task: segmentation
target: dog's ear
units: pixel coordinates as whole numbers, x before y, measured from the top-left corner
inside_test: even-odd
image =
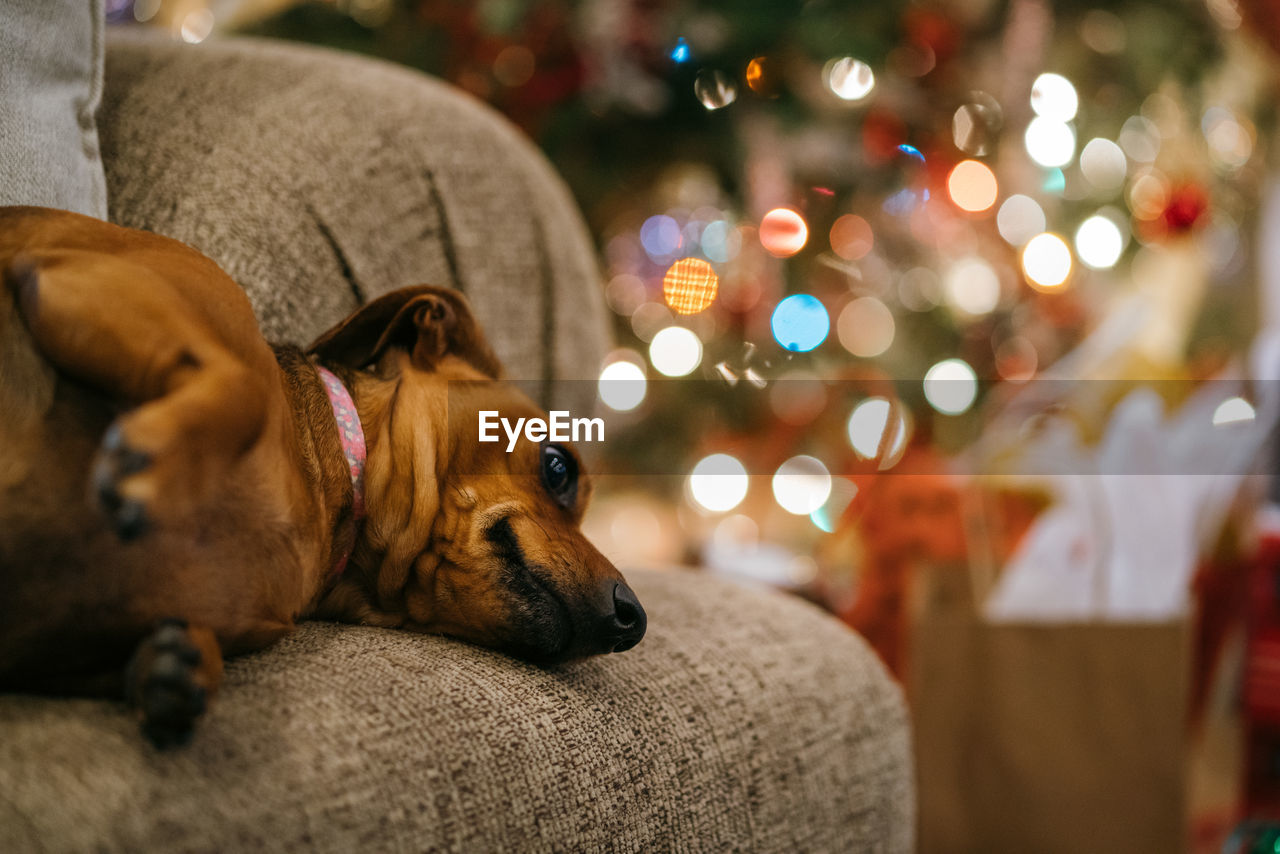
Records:
[[[485,374],[496,379],[501,376],[502,368],[475,321],[465,297],[452,290],[428,286],[419,286],[397,290],[374,300],[322,335],[308,349],[308,353],[324,361],[358,369],[377,361],[391,349],[400,349],[410,353],[412,365],[422,370],[432,370],[447,353],[463,359]]]

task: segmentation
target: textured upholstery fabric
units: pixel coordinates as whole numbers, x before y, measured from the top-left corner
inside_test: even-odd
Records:
[[[19,697],[0,700],[0,850],[364,851],[608,851],[897,852],[910,850],[913,818],[910,751],[900,694],[861,639],[805,603],[688,573],[632,572],[629,579],[650,612],[650,630],[642,644],[628,652],[545,671],[454,641],[385,630],[311,623],[272,650],[232,662],[222,695],[188,749],[159,755],[144,745],[132,720],[118,704]]]
[[[444,638],[313,622],[268,651],[230,662],[224,690],[189,748],[161,755],[146,746],[122,704],[89,701],[0,696],[0,851],[374,851],[606,851],[903,852],[913,846],[914,798],[909,732],[900,693],[861,638],[805,603],[698,574],[626,573],[649,614],[648,637],[630,652],[545,671]],[[266,326],[283,340],[306,340],[357,303],[395,285],[423,279],[453,283],[471,295],[497,349],[518,376],[561,377],[594,373],[604,345],[602,308],[589,242],[572,204],[540,156],[494,115],[419,75],[329,53],[252,42],[185,47],[128,42],[110,47],[102,128],[114,220],[182,238],[209,253],[246,286]]]
[[[400,286],[425,283],[455,286],[468,295],[509,373],[545,404],[586,412],[593,384],[555,381],[595,379],[607,348],[607,329],[599,273],[582,220],[562,183],[527,139],[481,103],[419,73],[352,55],[254,40],[213,41],[196,47],[114,32],[109,39],[100,129],[113,222],[179,238],[210,256],[247,290],[269,340],[305,344],[361,303]]]
[[[104,219],[107,212],[103,166],[100,158],[95,116],[102,90],[103,34],[103,0],[0,0],[0,205],[37,205],[71,210]]]

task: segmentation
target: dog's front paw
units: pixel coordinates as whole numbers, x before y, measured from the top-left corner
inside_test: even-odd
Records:
[[[142,733],[159,749],[181,746],[190,741],[196,721],[206,709],[208,693],[200,679],[201,651],[189,638],[185,621],[170,620],[162,623],[150,637],[143,641],[131,662],[127,676],[127,687],[130,699],[140,714]]]
[[[153,463],[152,455],[131,447],[119,422],[112,424],[104,436],[92,472],[93,494],[118,536],[125,541],[135,539],[147,530],[150,523],[146,502],[140,497],[131,495],[126,483],[151,467]]]

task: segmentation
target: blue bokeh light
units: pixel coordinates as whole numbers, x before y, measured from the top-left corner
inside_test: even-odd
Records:
[[[917,147],[904,143],[898,146],[899,152],[916,159],[921,163],[925,163],[925,158],[922,152]]]
[[[783,348],[795,352],[808,352],[820,345],[827,337],[830,327],[829,316],[821,301],[809,294],[795,294],[780,301],[773,312],[771,326],[774,337]]]
[[[664,215],[656,215],[648,218],[642,225],[640,231],[640,239],[643,247],[650,258],[660,262],[674,255],[682,247],[683,237],[679,224],[672,217]]]
[[[687,62],[691,57],[691,50],[684,37],[679,37],[675,46],[670,53],[670,57],[675,63],[679,64]]]

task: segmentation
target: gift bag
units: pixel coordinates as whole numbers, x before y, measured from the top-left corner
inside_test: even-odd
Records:
[[[1024,623],[988,622],[961,596],[933,596],[914,623],[908,688],[915,727],[921,852],[1036,852],[1042,854],[1177,852],[1185,848],[1186,715],[1190,650],[1189,621]]]

